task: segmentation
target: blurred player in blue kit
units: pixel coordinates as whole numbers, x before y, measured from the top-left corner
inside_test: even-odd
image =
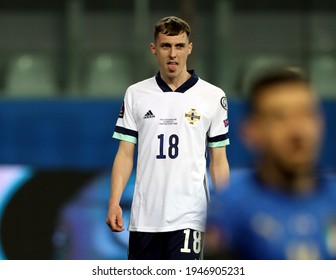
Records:
[[[277,66],[260,71],[250,86],[247,104],[247,114],[242,126],[242,136],[247,146],[253,153],[255,164],[253,169],[231,171],[230,187],[221,192],[210,204],[208,216],[205,257],[215,259],[336,259],[336,181],[334,176],[325,174],[319,168],[318,159],[323,138],[324,120],[318,99],[314,92],[304,71],[296,66]]]
[[[123,192],[133,168],[135,145],[138,144],[138,152],[135,189],[132,204],[130,222],[128,228],[130,232],[128,251],[128,259],[202,259],[205,225],[209,190],[206,175],[206,149],[209,148],[210,162],[209,169],[213,185],[218,187],[223,186],[229,177],[229,167],[226,155],[226,147],[229,143],[228,135],[227,106],[225,93],[219,88],[199,78],[193,70],[187,70],[187,59],[193,50],[190,40],[190,27],[188,23],[174,16],[170,16],[159,20],[154,29],[154,40],[150,47],[151,52],[157,59],[159,70],[158,75],[130,86],[126,92],[122,109],[117,122],[113,137],[120,140],[119,147],[112,169],[111,192],[106,222],[114,232],[124,231],[124,224],[120,202]]]

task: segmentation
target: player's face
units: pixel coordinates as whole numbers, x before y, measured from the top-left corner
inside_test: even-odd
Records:
[[[157,56],[161,77],[165,80],[173,80],[182,76],[186,75],[187,71],[187,59],[192,50],[192,43],[190,43],[188,37],[186,33],[182,33],[178,35],[174,36],[169,36],[162,33],[159,33],[154,43],[150,44],[152,54]]]
[[[322,118],[315,96],[311,93],[311,89],[303,83],[294,82],[270,86],[264,89],[257,103],[257,112],[254,118],[251,122],[253,143],[262,155],[264,160],[272,164],[285,169],[289,172],[302,172],[310,170],[316,163],[323,131]]]

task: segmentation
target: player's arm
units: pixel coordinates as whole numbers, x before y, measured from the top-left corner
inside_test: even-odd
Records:
[[[119,146],[114,162],[112,169],[111,184],[111,188],[110,197],[106,222],[108,224],[112,231],[116,231],[119,232],[124,230],[124,224],[122,216],[122,210],[120,206],[120,202],[122,195],[130,176],[133,169],[134,153],[135,148],[135,144],[130,142],[124,141],[120,141]]]
[[[212,182],[213,185],[216,190],[219,190],[225,187],[229,182],[230,173],[229,169],[229,165],[226,154],[226,146],[221,146],[223,147],[214,147],[209,149],[210,159],[209,169]]]

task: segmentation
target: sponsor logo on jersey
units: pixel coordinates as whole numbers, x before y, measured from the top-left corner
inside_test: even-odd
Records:
[[[184,116],[186,120],[187,120],[189,124],[193,125],[197,123],[201,119],[201,115],[198,113],[196,109],[191,109],[190,111],[185,113]]]
[[[155,118],[155,116],[150,109],[144,116],[143,118],[146,119],[151,118]]]

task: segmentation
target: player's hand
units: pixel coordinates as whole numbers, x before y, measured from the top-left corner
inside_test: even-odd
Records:
[[[118,205],[110,205],[108,211],[106,221],[107,225],[109,226],[111,230],[116,232],[120,232],[124,230],[124,222],[122,218],[122,210],[120,206]]]

